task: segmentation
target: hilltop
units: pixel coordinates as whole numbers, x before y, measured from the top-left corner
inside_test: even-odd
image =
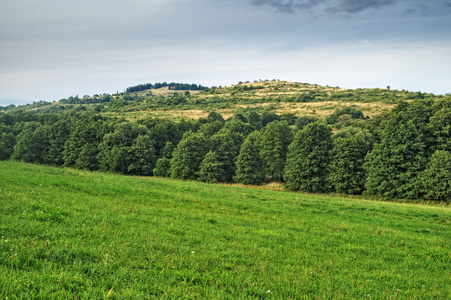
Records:
[[[118,115],[130,120],[137,120],[149,117],[159,117],[171,119],[176,121],[183,117],[194,119],[205,117],[212,111],[217,112],[227,118],[238,112],[255,111],[259,113],[266,111],[271,111],[280,115],[287,114],[321,117],[326,117],[332,114],[335,110],[350,107],[362,111],[365,116],[373,116],[389,111],[401,100],[408,100],[443,97],[428,93],[393,90],[389,87],[382,89],[343,89],[338,87],[322,86],[314,84],[273,80],[269,81],[240,82],[236,85],[204,88],[195,90],[189,89],[174,90],[171,86],[150,85],[158,88],[119,93],[111,95],[107,94],[80,97],[76,96],[53,102],[42,101],[27,105],[16,107],[0,107],[0,111],[23,109],[41,112],[62,112],[70,110],[82,111],[91,110],[107,115]],[[181,87],[190,85],[180,83]],[[133,90],[132,86],[126,90]]]

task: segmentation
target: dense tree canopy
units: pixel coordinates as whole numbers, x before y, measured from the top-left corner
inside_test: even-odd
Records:
[[[424,168],[426,163],[425,152],[426,147],[422,139],[421,134],[403,108],[398,111],[390,115],[388,122],[383,130],[381,142],[375,145],[374,149],[366,158],[365,168],[367,172],[368,179],[366,182],[367,193],[388,198],[414,198],[418,196],[418,175]]]
[[[287,122],[274,121],[268,124],[261,134],[259,140],[258,147],[260,151],[259,154],[263,162],[263,169],[266,177],[275,181],[282,181],[283,179],[285,163],[287,158],[288,148],[293,138],[293,134]]]
[[[238,183],[247,184],[251,184],[253,185],[262,183],[264,179],[264,174],[262,169],[263,163],[258,152],[257,148],[251,140],[252,139],[247,138],[242,145],[236,162],[237,168],[236,175],[233,180]]]
[[[331,158],[329,169],[329,181],[336,192],[347,194],[360,194],[363,192],[366,179],[366,173],[363,167],[365,157],[372,148],[373,144],[373,136],[368,132],[359,128],[351,127],[347,127],[333,137],[333,148],[330,154]]]
[[[17,109],[0,114],[0,160],[12,159],[19,161],[135,175],[150,175],[211,182],[233,182],[251,184],[284,180],[288,189],[309,192],[326,192],[331,191],[347,194],[362,194],[390,198],[426,199],[436,201],[450,201],[451,109],[451,98],[445,97],[436,101],[423,93],[421,98],[415,96],[408,102],[400,102],[393,110],[367,119],[356,109],[347,107],[337,110],[328,118],[305,116],[297,118],[289,112],[279,116],[268,108],[259,114],[256,108],[246,109],[227,119],[213,110],[206,118],[191,120],[186,118],[176,121],[160,118],[144,118],[137,121],[126,121],[118,115],[107,117],[101,113],[77,111],[47,113],[38,111],[28,112]],[[133,101],[115,96],[107,97],[97,96],[111,102],[118,98],[133,106]],[[161,101],[174,101],[180,97],[192,97],[187,95],[178,95]],[[87,97],[71,97],[68,101],[87,101]],[[219,90],[211,89],[207,94],[215,95]]]
[[[196,180],[197,178],[197,173],[200,169],[200,165],[204,158],[209,148],[207,140],[201,133],[186,132],[174,151],[171,161],[171,168],[170,173],[172,178]]]
[[[102,142],[99,146],[99,152],[98,157],[101,169],[108,171],[119,172],[124,174],[151,175],[152,171],[155,166],[155,157],[153,143],[150,137],[150,132],[145,126],[127,122],[116,124],[113,132],[105,135]]]
[[[288,149],[288,156],[285,168],[285,180],[287,188],[293,190],[309,192],[326,192],[329,190],[328,179],[327,181],[330,158],[330,151],[332,150],[333,144],[330,130],[326,125],[316,122],[308,125],[301,131],[297,134]]]

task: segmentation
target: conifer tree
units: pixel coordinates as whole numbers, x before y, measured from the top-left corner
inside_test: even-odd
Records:
[[[261,134],[258,145],[259,150],[259,154],[263,162],[263,165],[265,176],[269,178],[273,181],[282,181],[283,177],[286,159],[287,159],[288,147],[292,141],[293,135],[291,130],[287,122],[274,121],[274,122],[268,124],[267,126]]]
[[[222,165],[224,173],[224,176],[218,176],[220,182],[232,182],[235,175],[236,169],[236,157],[239,152],[239,146],[233,137],[235,134],[228,130],[223,130],[216,134],[209,139],[210,143],[210,149],[215,152],[218,160]]]
[[[331,136],[331,132],[326,125],[317,123],[311,123],[305,127],[302,131],[298,132],[288,149],[288,156],[285,171],[285,177],[286,187],[292,190],[310,192],[326,192],[329,190],[327,181],[330,158],[329,154],[332,148],[333,144]]]
[[[234,178],[235,182],[249,185],[253,185],[262,183],[264,176],[262,169],[262,162],[257,149],[248,137],[242,145],[236,162],[237,168],[236,175]]]

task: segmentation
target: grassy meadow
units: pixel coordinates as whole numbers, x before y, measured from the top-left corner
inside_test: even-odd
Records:
[[[139,177],[131,177],[2,161],[0,167],[0,299],[273,299],[446,299],[451,297],[451,210],[449,206],[394,203],[266,190],[253,188]]]

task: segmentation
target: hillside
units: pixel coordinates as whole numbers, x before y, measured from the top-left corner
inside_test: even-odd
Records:
[[[350,107],[360,110],[367,116],[374,116],[392,109],[399,100],[412,100],[420,98],[439,98],[444,97],[418,92],[401,91],[386,89],[342,89],[337,87],[321,86],[314,84],[300,83],[275,80],[271,81],[260,81],[240,83],[236,85],[224,87],[213,87],[202,90],[171,90],[167,87],[134,92],[109,95],[105,94],[101,95],[85,96],[81,98],[76,96],[50,103],[43,101],[17,108],[42,112],[60,112],[70,110],[92,110],[109,115],[119,115],[129,120],[136,120],[151,117],[161,117],[176,120],[185,117],[192,119],[196,119],[207,116],[211,111],[215,111],[227,118],[238,112],[256,111],[258,113],[265,111],[271,111],[280,114],[293,114],[297,116],[305,115],[319,117],[327,117],[339,108]]]
[[[304,194],[164,179],[124,176],[11,162],[0,162],[0,237],[0,299],[26,298],[139,299],[147,298],[168,299],[364,299],[447,299],[451,294],[449,279],[451,266],[449,247],[451,240],[451,212],[448,206],[431,206],[382,202]]]
[[[95,95],[83,98],[69,97],[52,104],[40,103],[23,110],[19,107],[0,114],[0,160],[10,160],[95,171],[100,170],[129,175],[152,176],[201,181],[212,183],[279,184],[290,190],[297,191],[376,196],[385,199],[412,199],[448,202],[451,197],[451,97],[386,89],[350,90],[306,84],[275,81],[263,81],[232,86],[206,88],[201,86],[170,83],[147,84],[128,88],[134,92],[115,95]],[[173,90],[185,87],[193,90]],[[157,89],[145,90],[149,86]]]

